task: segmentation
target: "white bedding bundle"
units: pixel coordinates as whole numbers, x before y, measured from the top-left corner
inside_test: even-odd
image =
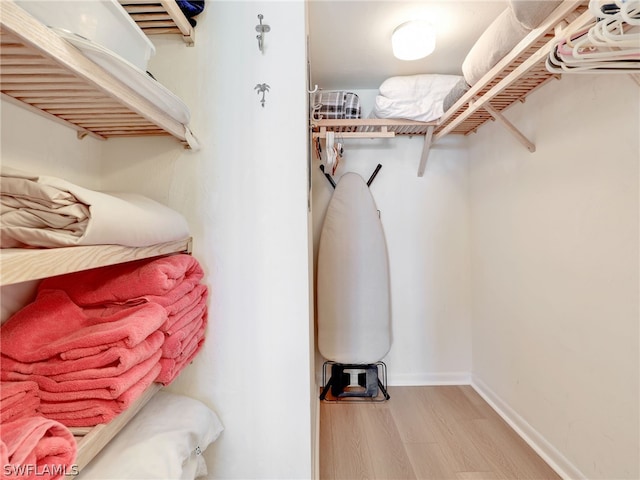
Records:
[[[58,247],[84,245],[111,244],[139,247],[182,239],[189,236],[188,224],[181,214],[155,201],[141,195],[128,193],[105,193],[86,189],[56,177],[33,175],[3,166],[0,179],[1,203],[1,248],[24,247]]]
[[[458,75],[432,74],[419,74],[417,75],[391,77],[383,82],[380,87],[379,94],[376,98],[372,116],[378,118],[397,118],[428,122],[440,118],[444,112],[443,103],[445,98],[462,77]]]
[[[124,428],[79,474],[77,480],[103,480],[107,479],[130,480],[153,479],[178,480],[191,480],[207,475],[207,467],[202,454],[219,436],[224,428],[217,414],[199,401],[185,396],[163,391],[159,391]]]

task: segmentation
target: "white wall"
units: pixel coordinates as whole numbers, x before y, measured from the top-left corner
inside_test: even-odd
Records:
[[[355,171],[367,178],[378,162],[384,166],[371,188],[386,232],[391,268],[394,343],[387,361],[391,383],[429,383],[464,378],[473,367],[474,382],[512,409],[588,478],[637,478],[639,441],[638,248],[638,88],[626,77],[571,77],[552,83],[506,113],[539,147],[532,156],[496,124],[485,125],[470,141],[453,136],[435,145],[423,178],[416,175],[422,140],[410,139],[348,141],[342,171]],[[308,339],[314,337],[309,321],[304,70],[304,6],[302,2],[228,2],[209,2],[197,28],[196,47],[188,48],[175,39],[155,39],[159,51],[151,71],[192,107],[192,126],[204,148],[198,153],[182,150],[172,139],[76,140],[75,133],[2,101],[2,164],[58,175],[91,188],[137,191],[165,203],[186,215],[194,236],[194,255],[203,263],[212,292],[209,338],[203,353],[171,388],[203,400],[218,411],[227,429],[207,455],[212,478],[306,478],[310,477],[312,429]],[[331,189],[313,161],[315,245]],[[264,57],[258,53],[254,30],[259,12],[271,26]],[[272,85],[264,109],[260,107],[254,85],[263,81]],[[372,91],[360,91],[362,100],[371,106]]]
[[[149,66],[156,78],[182,98],[192,109],[192,128],[203,146],[200,152],[185,151],[172,138],[91,140],[76,141],[74,131],[58,128],[28,112],[8,110],[2,120],[3,158],[67,178],[90,188],[139,192],[164,203],[186,215],[194,238],[194,255],[203,265],[211,291],[208,338],[202,352],[169,389],[199,398],[217,411],[226,428],[219,440],[206,453],[211,478],[310,478],[312,470],[312,438],[311,391],[309,337],[314,333],[310,322],[308,229],[307,214],[305,7],[303,0],[280,2],[210,2],[198,20],[195,48],[187,48],[178,37],[154,39],[159,51]],[[264,56],[258,52],[255,28],[260,12],[270,26]],[[262,109],[254,85],[265,82],[272,86]],[[90,153],[101,157],[102,162],[82,163]],[[32,161],[33,154],[46,159]]]
[[[30,172],[59,176],[89,188],[99,188],[101,183],[99,174],[103,143],[89,136],[79,142],[74,130],[34,114],[3,99],[0,103],[1,124],[0,131],[0,161],[2,165]],[[0,292],[1,321],[3,322],[19,309],[34,299],[37,282],[24,282],[17,284],[1,287]]]
[[[637,479],[639,475],[639,253],[639,86],[626,76],[568,76],[534,93],[524,105],[516,105],[506,115],[537,145],[537,152],[531,155],[497,124],[485,126],[469,140],[470,200],[473,313],[473,380],[485,392],[509,408],[556,449],[558,464],[566,463],[569,474],[595,479]]]
[[[304,1],[286,2],[208,2],[205,12],[198,18],[195,47],[189,48],[174,41],[155,40],[159,50],[150,67],[153,74],[186,101],[193,113],[192,127],[203,148],[197,153],[174,149],[149,141],[132,149],[129,142],[109,142],[102,176],[110,185],[141,190],[161,199],[187,216],[194,235],[194,255],[204,264],[211,289],[209,338],[200,357],[172,388],[202,399],[215,408],[227,429],[206,455],[212,478],[310,478],[311,472],[310,352],[309,287],[308,281],[305,40]],[[254,28],[260,12],[271,28],[265,39],[265,55],[259,52]],[[261,107],[255,84],[269,83],[265,107]]]
[[[346,171],[358,172],[366,181],[379,163],[383,166],[370,189],[380,211],[386,238],[390,265],[393,345],[384,361],[388,366],[389,384],[467,383],[471,367],[471,356],[468,207],[467,202],[467,161],[464,138],[450,137],[435,145],[430,155],[424,177],[416,177],[423,143],[423,136],[408,138],[378,139],[346,139],[344,158],[336,173],[336,180]],[[333,190],[319,169],[320,161],[313,158],[313,214],[316,255],[324,215]],[[361,100],[363,117],[369,116],[377,90],[355,90]]]
[[[87,136],[81,142],[77,139],[75,130],[30,112],[3,99],[0,103],[1,121],[1,151],[0,160],[3,165],[44,174],[60,176],[90,188],[99,188],[101,184],[99,174],[103,142]]]

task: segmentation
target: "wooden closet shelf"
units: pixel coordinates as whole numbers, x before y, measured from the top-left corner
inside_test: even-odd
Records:
[[[345,137],[387,137],[420,134],[425,137],[417,176],[423,175],[432,143],[449,134],[467,135],[474,132],[488,121],[498,120],[522,144],[533,153],[536,146],[500,113],[518,101],[524,102],[526,97],[555,78],[559,78],[558,74],[549,72],[544,65],[557,35],[561,36],[568,31],[574,31],[588,24],[594,17],[587,11],[588,0],[564,0],[537,28],[532,31],[458,100],[439,120],[430,123],[388,119],[346,120],[310,120],[313,138],[325,138],[328,131],[334,131]]]
[[[586,24],[593,17],[586,11],[588,2],[581,0],[565,0],[556,10],[528,35],[474,85],[442,116],[434,132],[434,141],[450,133],[467,135],[474,132],[487,121],[495,118],[482,106],[486,105],[491,109],[500,112],[519,101],[523,102],[526,97],[551,80],[560,76],[548,71],[545,66],[546,59],[550,52],[557,30]]]
[[[318,120],[312,119],[311,124],[314,138],[326,138],[326,132],[332,131],[345,138],[378,138],[393,137],[397,135],[425,135],[430,127],[433,127],[437,123],[397,119],[322,119]]]
[[[174,0],[160,0],[156,1],[140,0],[119,0],[119,2],[131,16],[138,25],[147,35],[165,34],[180,34],[187,45],[192,46],[195,40],[195,32],[193,28]]]
[[[0,261],[2,268],[0,272],[0,285],[6,285],[31,280],[36,280],[52,276],[141,259],[176,253],[191,253],[191,237],[182,240],[164,243],[146,247],[130,247],[114,245],[79,246],[42,249],[0,249]]]
[[[80,137],[88,135],[101,139],[120,137],[160,135],[171,135],[186,145],[193,138],[189,129],[87,58],[75,48],[12,2],[2,2],[2,15],[0,21],[0,80],[2,98],[55,121],[75,129]],[[81,111],[84,116],[76,116]]]

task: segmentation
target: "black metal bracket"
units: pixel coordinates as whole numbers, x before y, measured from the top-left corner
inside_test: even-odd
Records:
[[[366,401],[377,402],[389,400],[390,396],[386,388],[386,366],[382,361],[371,364],[343,364],[330,361],[326,361],[323,366],[323,382],[325,384],[319,398],[325,401]],[[356,371],[357,385],[351,384],[351,372]],[[331,372],[330,377],[327,382],[327,370],[330,366]],[[326,399],[330,391],[332,399]]]

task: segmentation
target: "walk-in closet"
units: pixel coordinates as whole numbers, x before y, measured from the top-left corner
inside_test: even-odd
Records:
[[[0,445],[4,478],[170,479],[638,479],[640,472],[640,5],[637,0],[459,0],[390,1],[330,0],[103,0],[1,0],[0,9],[1,214]],[[423,35],[403,53],[400,37],[413,31]]]

